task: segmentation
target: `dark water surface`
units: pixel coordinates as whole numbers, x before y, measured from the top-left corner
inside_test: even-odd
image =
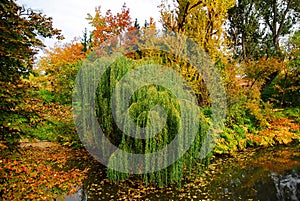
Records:
[[[111,183],[105,177],[105,173],[104,169],[100,164],[93,160],[88,161],[70,161],[68,165],[81,167],[87,165],[91,167],[87,178],[84,183],[76,193],[70,196],[65,197],[65,200],[70,201],[115,200],[237,200],[288,201],[295,201],[300,200],[300,155],[299,144],[287,147],[282,146],[263,149],[247,149],[246,151],[237,153],[233,156],[218,156],[213,159],[208,169],[204,170],[201,174],[195,173],[192,178],[184,180],[181,189],[176,185],[160,189],[154,186],[147,187],[132,178],[118,184]]]

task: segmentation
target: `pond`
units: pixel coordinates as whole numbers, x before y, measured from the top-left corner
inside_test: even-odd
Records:
[[[176,185],[160,189],[154,186],[145,186],[140,182],[136,181],[132,178],[124,181],[117,184],[109,182],[105,177],[105,172],[103,167],[96,161],[90,159],[88,163],[92,168],[89,170],[88,177],[78,191],[72,195],[64,197],[66,201],[120,200],[264,200],[281,201],[290,200],[295,201],[300,200],[300,152],[299,145],[294,145],[288,147],[282,146],[254,149],[250,148],[245,151],[228,156],[218,156],[213,158],[209,167],[200,173],[196,173],[190,178],[183,181],[180,188]],[[87,165],[86,161],[79,160],[77,161],[70,161],[69,165],[78,167]]]

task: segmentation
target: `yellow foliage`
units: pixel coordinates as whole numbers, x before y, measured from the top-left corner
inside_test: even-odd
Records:
[[[198,44],[207,52],[215,62],[220,58],[221,54],[221,49],[227,42],[225,35],[224,24],[227,19],[227,10],[234,6],[235,2],[234,0],[206,0],[202,1],[194,0],[187,1],[183,0],[178,0],[178,4],[170,5],[166,0],[161,6],[161,10],[162,22],[164,27],[171,31],[176,31],[185,35],[192,39]]]
[[[235,2],[234,0],[208,0],[202,1],[192,0],[188,1],[184,0],[179,0],[170,4],[165,0],[160,7],[161,9],[161,20],[164,28],[171,32],[177,32],[188,37],[198,44],[208,55],[211,59],[213,63],[220,62],[220,60],[223,56],[222,50],[228,42],[225,35],[224,25],[227,19],[227,10],[234,6]],[[197,73],[194,67],[183,61],[179,61],[175,59],[174,63],[178,65],[182,74],[187,78],[190,85],[201,100],[200,101],[205,105],[209,104],[208,92],[202,76]],[[177,47],[178,51],[180,51],[180,47]]]
[[[261,87],[272,73],[279,71],[284,71],[286,68],[286,64],[281,59],[277,58],[269,58],[263,57],[256,60],[250,60],[246,62],[243,62],[241,66],[245,74],[247,75],[245,79],[249,80],[253,84],[251,85],[256,85],[259,87]]]
[[[57,45],[50,49],[46,51],[46,55],[41,58],[36,67],[35,71],[41,75],[40,77],[36,77],[32,76],[30,78],[33,84],[39,87],[47,89],[49,91],[55,91],[60,90],[62,86],[67,84],[66,82],[62,85],[61,80],[62,77],[75,77],[77,70],[75,66],[78,62],[85,58],[86,58],[86,53],[83,52],[83,45],[80,43],[74,41],[74,42],[60,46],[61,45]]]

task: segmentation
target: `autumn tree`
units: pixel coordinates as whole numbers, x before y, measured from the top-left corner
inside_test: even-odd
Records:
[[[285,59],[280,43],[281,38],[293,33],[293,28],[299,19],[300,15],[298,6],[299,2],[298,0],[285,0],[281,1],[273,0],[262,1],[250,0],[239,0],[234,7],[229,10],[229,22],[227,31],[232,41],[232,47],[235,57],[242,61],[257,59],[264,57],[268,58],[277,57],[283,61]],[[261,91],[265,91],[280,72],[280,69],[275,70],[267,76],[264,83],[261,88]]]
[[[170,4],[166,1],[163,0],[161,6],[161,19],[164,30],[171,32],[176,32],[185,35],[197,43],[209,56],[215,64],[216,66],[220,67],[222,62],[223,54],[222,48],[228,43],[225,37],[225,31],[224,26],[227,19],[227,11],[234,5],[234,1],[216,0],[218,1],[209,0],[203,1],[193,0],[189,1],[183,0],[177,0]],[[195,68],[187,63],[177,59],[177,64],[180,64],[181,71],[183,76],[191,80],[190,85],[194,86],[193,88],[198,97],[199,101],[201,105],[209,105],[209,94],[202,76],[195,72]]]
[[[95,9],[95,15],[88,14],[87,20],[88,20],[90,24],[94,27],[94,29],[92,33],[93,39],[93,45],[94,49],[99,49],[104,46],[105,42],[111,41],[110,42],[111,44],[106,44],[106,46],[115,46],[118,44],[112,44],[113,43],[117,43],[117,41],[113,41],[112,38],[126,32],[130,28],[132,27],[132,22],[130,17],[129,8],[126,7],[126,4],[124,4],[121,9],[121,12],[114,15],[111,10],[107,10],[104,16],[101,12],[101,8],[100,6]]]
[[[130,113],[130,117],[134,122],[133,128],[130,132],[138,134],[139,127],[145,127],[149,125],[151,120],[153,125],[160,122],[159,118],[162,114],[158,113],[154,120],[149,116],[152,107],[156,105],[161,105],[166,112],[167,116],[167,121],[162,131],[158,131],[155,137],[144,140],[134,139],[126,136],[126,131],[122,132],[123,126],[119,126],[113,117],[122,111],[118,110],[125,101],[126,97],[124,95],[125,89],[117,92],[116,104],[112,100],[112,93],[116,88],[117,84],[124,75],[131,70],[154,63],[160,63],[166,66],[175,67],[171,64],[180,64],[186,62],[182,59],[177,61],[175,56],[162,51],[157,47],[164,44],[166,37],[171,35],[159,35],[156,29],[156,22],[151,17],[140,30],[137,24],[133,25],[125,16],[129,15],[123,7],[122,14],[112,15],[109,10],[104,17],[100,12],[100,9],[96,10],[95,18],[90,15],[89,19],[94,27],[93,36],[94,45],[93,49],[98,53],[109,53],[101,57],[96,57],[94,61],[80,71],[82,76],[76,80],[76,88],[74,98],[74,108],[78,113],[76,120],[76,125],[83,125],[79,127],[82,139],[89,141],[83,142],[88,147],[95,147],[99,148],[99,159],[110,164],[119,164],[126,168],[130,162],[125,156],[121,156],[124,160],[116,160],[120,151],[103,146],[102,141],[97,135],[91,136],[95,121],[91,118],[89,111],[84,109],[86,104],[80,101],[89,100],[92,94],[87,92],[97,87],[95,101],[97,119],[105,135],[113,144],[126,152],[144,154],[154,152],[160,149],[171,142],[179,129],[180,122],[187,118],[194,116],[190,123],[196,125],[197,138],[189,153],[182,157],[176,162],[156,172],[138,175],[137,178],[143,179],[145,183],[156,183],[161,186],[176,183],[180,185],[186,169],[191,169],[195,165],[201,163],[207,163],[208,159],[207,155],[203,156],[203,160],[198,160],[200,147],[208,125],[204,119],[201,112],[191,107],[187,104],[183,107],[178,105],[173,94],[169,90],[162,86],[146,86],[139,89],[133,94],[127,109]],[[99,62],[103,62],[112,61],[111,53],[128,46],[134,49],[127,49],[127,53],[133,50],[133,54],[125,55],[112,63],[105,71],[103,75],[98,81],[94,72],[98,72]],[[109,179],[119,181],[130,176],[130,174],[119,172],[112,168],[107,171]],[[149,157],[144,160],[147,167],[152,164],[161,165],[166,162],[158,161],[152,161],[151,164]],[[178,48],[179,41],[175,41],[171,44],[170,39],[166,45],[173,45],[168,48],[175,50]],[[188,108],[191,109],[187,116],[181,115],[178,113]],[[157,79],[165,79],[156,72],[152,72],[151,75],[157,75]],[[178,145],[171,154],[177,153],[182,147]],[[190,126],[186,126],[187,129],[183,131],[184,134],[191,132]],[[125,19],[124,23],[119,22],[115,16],[121,16],[120,19]],[[180,50],[187,51],[187,46],[185,43]],[[145,80],[146,74],[137,79]],[[121,24],[119,28],[115,28],[116,22]],[[189,141],[188,137],[186,136],[181,140]],[[124,127],[126,127],[128,122],[124,119]],[[86,98],[80,99],[84,93]],[[150,131],[155,133],[156,127]],[[135,49],[139,54],[134,54]],[[142,163],[136,166],[144,166]],[[93,86],[95,80],[97,85]],[[176,68],[177,72],[181,70]]]
[[[28,75],[28,74],[32,67],[34,58],[39,48],[44,46],[39,36],[44,37],[51,37],[56,36],[61,39],[60,30],[53,28],[52,23],[52,18],[42,14],[18,5],[12,0],[5,0],[0,3],[1,10],[0,8],[1,17],[0,21],[1,25],[1,31],[0,35],[1,41],[0,54],[1,58],[0,63],[2,67],[1,74],[1,80],[5,81],[17,79],[22,75]]]
[[[270,87],[267,91],[266,95],[269,95],[273,103],[280,106],[289,107],[295,107],[299,106],[300,88],[300,50],[299,52],[300,46],[300,31],[296,31],[295,34],[291,35],[286,45],[287,50],[285,53],[286,60],[284,63],[284,65],[279,74],[273,82]]]
[[[71,103],[72,92],[76,75],[81,65],[82,59],[86,58],[86,52],[84,52],[84,47],[81,42],[76,41],[70,42],[72,43],[62,45],[58,45],[46,51],[46,55],[42,57],[38,63],[35,71],[40,75],[36,77],[31,77],[31,80],[35,85],[52,93],[56,100],[62,103]]]
[[[173,5],[169,5],[166,0],[162,2],[161,9],[162,23],[164,28],[170,31],[175,31],[184,34],[196,42],[215,60],[219,59],[221,52],[220,50],[225,41],[224,40],[224,35],[225,31],[223,27],[227,19],[227,12],[234,4],[233,0],[230,1],[220,0],[215,1],[211,0],[201,1],[195,0],[189,1],[181,0],[177,0]]]
[[[89,35],[86,28],[80,41],[75,39],[73,42],[62,45],[58,45],[46,51],[46,55],[42,57],[37,66],[36,72],[41,76],[35,77],[31,77],[31,81],[32,81],[41,88],[46,90],[51,93],[55,100],[61,103],[71,103],[72,97],[72,92],[76,75],[81,66],[83,60],[92,52],[100,54],[112,52],[111,48],[116,46],[118,40],[113,38],[121,34],[125,35],[124,38],[129,43],[134,41],[135,36],[132,31],[137,30],[132,24],[128,9],[124,3],[121,12],[114,15],[110,9],[106,11],[105,15],[101,14],[100,7],[96,8],[94,17],[89,13],[87,19],[94,28],[94,29]]]
[[[1,29],[0,36],[1,45],[0,48],[0,63],[1,67],[0,78],[0,111],[0,126],[1,140],[5,139],[6,140],[12,142],[19,137],[22,131],[18,125],[23,123],[30,122],[30,118],[32,117],[30,110],[23,110],[21,106],[24,98],[28,97],[29,84],[24,82],[21,78],[27,76],[32,69],[34,58],[39,48],[44,46],[41,37],[44,38],[54,37],[61,38],[60,30],[53,28],[52,23],[52,18],[45,15],[40,12],[36,12],[30,9],[20,6],[13,0],[5,0],[0,2],[0,11],[1,15],[0,24]]]

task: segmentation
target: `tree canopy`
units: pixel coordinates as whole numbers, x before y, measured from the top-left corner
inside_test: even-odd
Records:
[[[0,2],[0,11],[1,15],[0,22],[1,28],[0,37],[1,41],[0,52],[1,59],[0,60],[1,70],[1,80],[5,81],[17,79],[22,75],[29,74],[33,64],[35,55],[36,55],[39,48],[44,46],[40,37],[52,37],[56,36],[58,39],[62,39],[61,31],[57,29],[53,28],[52,18],[45,15],[40,12],[33,11],[32,9],[17,5],[14,0],[5,0]]]
[[[44,46],[40,38],[54,37],[55,36],[59,39],[63,38],[59,30],[54,28],[52,24],[52,18],[45,15],[40,12],[33,11],[32,9],[17,5],[14,0],[5,0],[0,2],[0,11],[1,15],[0,22],[0,44],[0,63],[1,67],[0,76],[0,111],[0,128],[1,138],[4,139],[10,138],[12,141],[21,131],[18,125],[23,122],[30,121],[31,114],[30,110],[25,110],[20,107],[21,102],[27,102],[24,100],[28,95],[28,93],[31,89],[29,82],[24,82],[21,78],[29,75],[33,67],[35,56],[39,48]],[[14,133],[13,137],[10,133]]]

